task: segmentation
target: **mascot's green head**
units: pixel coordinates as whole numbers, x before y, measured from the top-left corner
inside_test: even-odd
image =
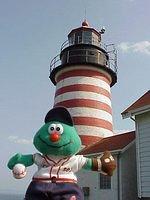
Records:
[[[34,145],[38,151],[39,150],[42,154],[46,155],[63,156],[70,156],[75,154],[80,150],[81,146],[81,141],[73,124],[73,121],[71,116],[67,109],[63,107],[56,107],[54,108],[48,112],[45,118],[45,125],[41,127],[39,131],[36,134],[34,138]]]

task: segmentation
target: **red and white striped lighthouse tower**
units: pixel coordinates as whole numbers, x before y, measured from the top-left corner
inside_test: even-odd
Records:
[[[101,139],[101,138],[113,135],[112,109],[111,104],[111,98],[110,87],[114,85],[117,81],[116,70],[116,52],[113,45],[103,46],[101,40],[101,36],[104,32],[104,28],[99,32],[93,28],[89,26],[88,22],[84,21],[81,27],[72,30],[68,35],[68,39],[62,46],[60,55],[56,56],[51,62],[50,67],[50,78],[54,85],[56,85],[56,90],[54,102],[54,106],[63,106],[68,108],[73,117],[74,123],[78,132],[78,133],[81,138],[83,145],[89,145]],[[113,47],[112,50],[108,51],[107,47]],[[110,53],[112,57],[110,59]]]

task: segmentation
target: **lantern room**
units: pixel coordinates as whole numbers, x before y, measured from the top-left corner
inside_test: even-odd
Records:
[[[84,44],[88,44],[98,46],[100,46],[101,37],[101,33],[90,27],[87,21],[85,20],[82,24],[82,26],[78,28],[72,30],[68,35],[68,37],[69,45]]]
[[[109,85],[113,86],[117,81],[117,53],[115,48],[113,44],[107,45],[103,44],[101,40],[101,35],[104,34],[105,30],[103,27],[100,31],[98,31],[94,28],[92,28],[86,20],[84,20],[81,26],[77,28],[71,30],[69,34],[68,35],[68,39],[61,45],[61,49],[60,54],[55,57],[52,60],[50,64],[50,76],[49,76],[53,84],[56,85],[57,80],[56,79],[56,75],[59,70],[65,68],[70,69],[70,66],[82,65],[82,67],[92,64],[94,68],[95,67],[103,70],[111,76],[111,84]]]

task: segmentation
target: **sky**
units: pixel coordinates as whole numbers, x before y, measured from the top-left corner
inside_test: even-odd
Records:
[[[55,87],[49,80],[49,65],[54,56],[60,53],[60,49],[61,45],[67,38],[68,33],[73,29],[81,26],[82,21],[86,18],[91,26],[98,30],[105,26],[106,31],[102,38],[104,43],[114,43],[118,50],[118,82],[111,88],[112,96],[112,100],[114,129],[116,133],[125,132],[130,130],[134,130],[134,122],[130,119],[123,120],[120,113],[149,90],[150,80],[149,82],[150,66],[150,14],[149,10],[150,4],[149,0],[87,0],[61,0],[57,1],[47,0],[42,1],[40,0],[0,0],[0,96],[0,145],[1,149],[0,156],[0,176],[2,181],[0,181],[0,192],[10,191],[15,192],[24,193],[28,185],[35,170],[35,166],[28,169],[27,177],[21,180],[16,180],[12,177],[12,173],[6,166],[8,161],[11,156],[18,152],[25,154],[31,154],[37,152],[32,143],[32,139],[34,135],[43,124],[44,116],[53,106]]]

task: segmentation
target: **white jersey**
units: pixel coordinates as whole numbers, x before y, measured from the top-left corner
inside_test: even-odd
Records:
[[[33,178],[40,179],[45,179],[45,180],[49,179],[53,177],[59,178],[63,178],[77,180],[77,179],[74,173],[75,173],[78,171],[86,164],[87,160],[88,159],[81,155],[74,155],[70,157],[62,158],[51,157],[38,154],[34,154],[33,159],[34,159],[34,163],[38,166],[38,171],[34,174]]]

